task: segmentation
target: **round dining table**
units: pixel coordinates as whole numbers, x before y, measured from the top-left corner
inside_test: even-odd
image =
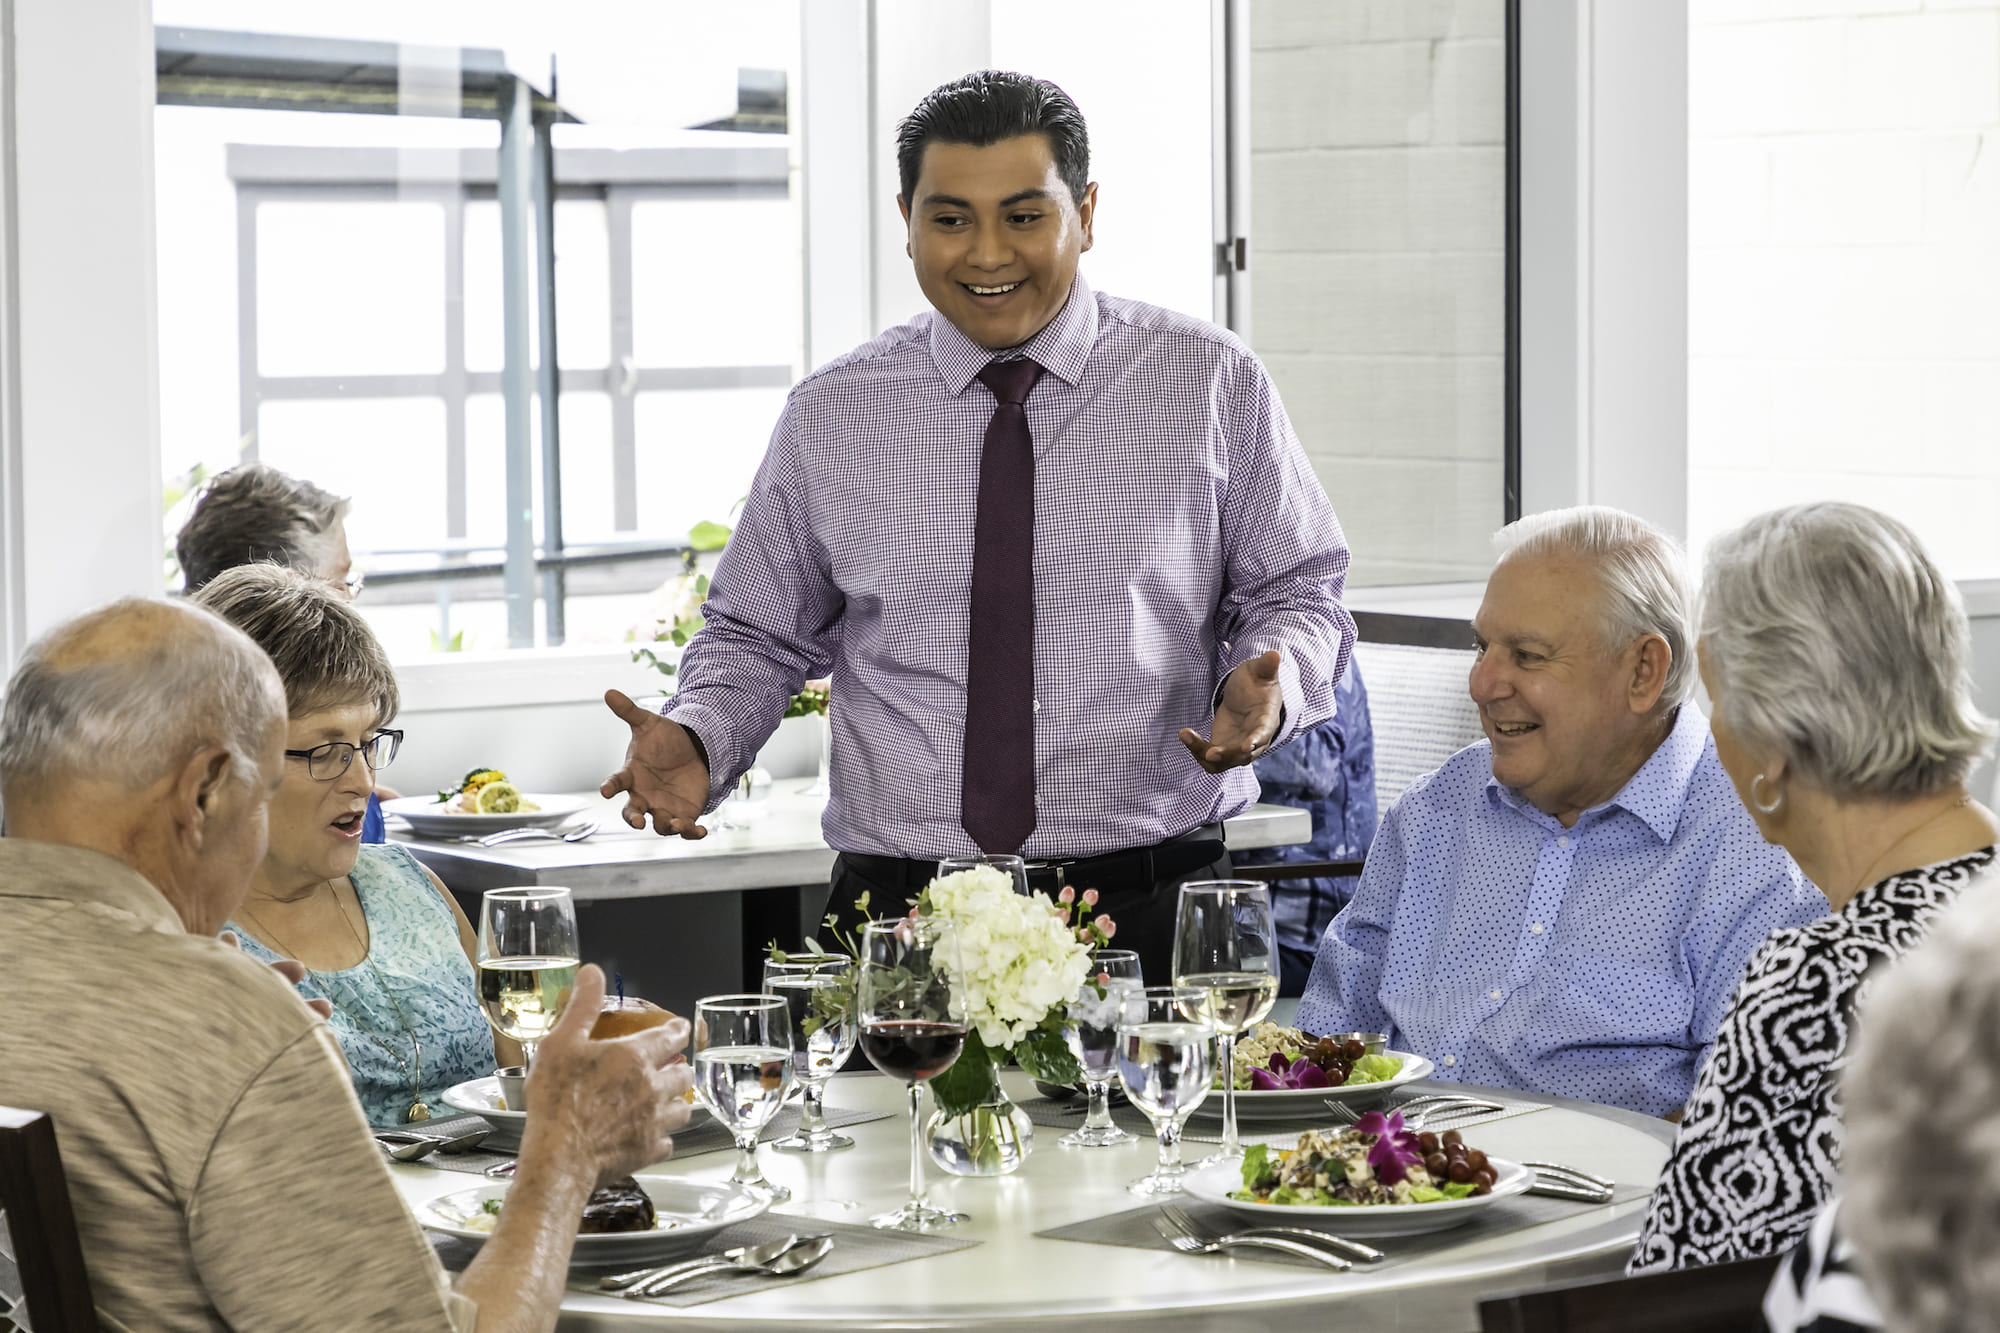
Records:
[[[571,1290],[558,1325],[562,1330],[684,1330],[908,1329],[1036,1331],[1110,1326],[1152,1330],[1227,1330],[1287,1326],[1417,1329],[1432,1333],[1478,1330],[1477,1302],[1497,1295],[1619,1273],[1631,1251],[1647,1202],[1642,1195],[1481,1239],[1372,1273],[1362,1264],[1338,1274],[1252,1259],[1198,1255],[1043,1237],[1036,1233],[1141,1206],[1125,1187],[1153,1167],[1157,1146],[1149,1139],[1113,1148],[1082,1150],[1059,1147],[1060,1129],[1037,1127],[1034,1151],[1015,1174],[998,1178],[956,1178],[926,1164],[931,1199],[969,1216],[949,1233],[976,1246],[678,1308]],[[1560,1161],[1639,1190],[1650,1190],[1671,1149],[1674,1127],[1663,1120],[1592,1103],[1507,1091],[1508,1100],[1542,1102],[1546,1108],[1467,1129],[1468,1141],[1503,1159]],[[902,1114],[842,1128],[856,1143],[852,1150],[807,1157],[760,1149],[765,1175],[791,1189],[794,1198],[775,1210],[813,1220],[860,1223],[908,1197],[908,1118]],[[828,1108],[901,1110],[902,1085],[866,1072],[839,1076],[827,1087]],[[467,1187],[467,1176],[411,1163],[390,1169],[410,1205]],[[705,1183],[729,1178],[736,1154],[719,1150],[648,1169]],[[1018,1100],[1035,1095],[1027,1079],[1011,1069],[1003,1077]],[[1191,1160],[1213,1148],[1192,1139],[1184,1145]]]

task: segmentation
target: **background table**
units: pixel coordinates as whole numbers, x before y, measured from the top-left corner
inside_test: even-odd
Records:
[[[812,779],[781,779],[761,808],[744,813],[745,827],[724,828],[710,815],[708,837],[694,841],[629,828],[620,818],[624,798],[608,802],[589,792],[590,806],[578,817],[598,820],[602,830],[584,842],[568,844],[534,840],[488,848],[394,832],[395,839],[418,857],[456,894],[476,926],[479,895],[491,888],[557,884],[573,890],[586,959],[624,975],[633,991],[684,1013],[698,996],[733,991],[761,980],[760,959],[769,940],[794,941],[822,917],[834,853],[820,834],[825,798],[808,794]],[[1224,824],[1233,851],[1305,842],[1311,838],[1310,814],[1297,808],[1260,804]],[[737,811],[734,800],[717,813]]]
[[[1129,1329],[1213,1330],[1287,1326],[1410,1329],[1447,1333],[1477,1330],[1476,1302],[1486,1296],[1621,1271],[1642,1221],[1645,1199],[1609,1206],[1382,1272],[1318,1273],[1254,1260],[1205,1257],[1041,1238],[1034,1232],[1137,1206],[1123,1186],[1151,1168],[1153,1143],[1084,1151],[1058,1148],[1059,1132],[1038,1128],[1036,1148],[1020,1172],[1000,1179],[957,1179],[929,1169],[933,1199],[972,1216],[957,1232],[982,1244],[966,1250],[686,1308],[652,1306],[572,1293],[559,1326],[566,1330],[625,1330],[990,1329],[1019,1333],[1109,1325]],[[1477,1145],[1505,1157],[1561,1160],[1640,1188],[1651,1188],[1671,1147],[1673,1125],[1632,1113],[1559,1098],[1542,1098],[1552,1109],[1480,1126],[1467,1134]],[[861,1206],[819,1215],[850,1222],[893,1207],[907,1191],[907,1128],[900,1117],[850,1127],[855,1149],[811,1160],[763,1150],[763,1170],[795,1192],[786,1212],[817,1211],[828,1201],[853,1200]],[[831,1105],[888,1108],[902,1101],[901,1087],[873,1074],[841,1077],[828,1090]],[[465,1175],[412,1165],[391,1168],[411,1202],[466,1188]],[[656,1169],[698,1180],[727,1179],[734,1157],[725,1151]],[[1027,1081],[1013,1070],[1005,1075],[1014,1096],[1031,1095]]]

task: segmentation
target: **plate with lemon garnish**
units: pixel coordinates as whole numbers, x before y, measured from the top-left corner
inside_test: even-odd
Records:
[[[483,765],[470,771],[457,787],[445,789],[432,796],[406,796],[382,802],[383,814],[401,817],[418,836],[449,837],[486,834],[519,827],[552,827],[562,824],[588,806],[587,798],[524,793],[503,770]]]

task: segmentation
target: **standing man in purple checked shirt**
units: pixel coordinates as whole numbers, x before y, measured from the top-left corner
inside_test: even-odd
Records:
[[[875,914],[900,912],[948,855],[1021,853],[1047,882],[1094,888],[1152,981],[1168,981],[1178,882],[1228,870],[1220,823],[1257,799],[1250,760],[1328,718],[1355,632],[1339,600],[1349,556],[1337,521],[1261,364],[1232,333],[1176,313],[1094,292],[1077,272],[1097,205],[1082,114],[1057,86],[1024,75],[986,71],[948,83],[925,98],[898,129],[898,152],[909,252],[931,310],[810,374],[791,393],[679,670],[679,690],[662,718],[609,691],[606,702],[634,731],[625,766],[604,783],[605,796],[628,792],[627,822],[690,838],[750,764],[804,679],[832,676],[833,761],[824,835],[838,851],[830,908],[850,925],[864,891]]]

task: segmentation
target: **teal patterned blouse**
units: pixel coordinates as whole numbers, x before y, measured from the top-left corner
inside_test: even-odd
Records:
[[[478,1004],[475,973],[463,950],[454,915],[413,855],[400,845],[364,845],[350,877],[368,925],[369,957],[351,969],[308,973],[297,989],[304,998],[332,1001],[330,1023],[347,1058],[357,1094],[370,1124],[378,1128],[405,1124],[412,1101],[412,1040],[404,1020],[414,1027],[422,1054],[420,1096],[436,1116],[452,1114],[439,1100],[444,1089],[492,1073],[496,1062],[491,1030]],[[225,928],[236,932],[246,953],[268,962],[280,957],[233,920]]]

